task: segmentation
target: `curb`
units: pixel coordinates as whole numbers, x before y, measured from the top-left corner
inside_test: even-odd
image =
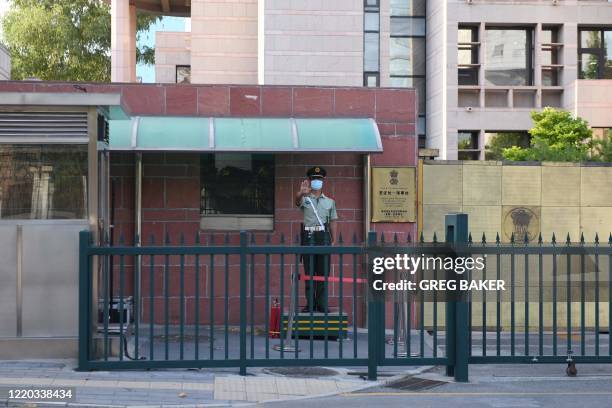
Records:
[[[55,408],[59,407],[78,408],[185,408],[211,408],[242,407],[263,404],[269,404],[292,401],[297,401],[318,398],[323,398],[360,391],[368,388],[384,386],[388,384],[408,376],[414,376],[430,370],[434,366],[416,366],[415,369],[408,374],[406,372],[395,375],[376,381],[366,381],[362,384],[339,391],[321,394],[298,396],[280,399],[273,399],[258,401],[238,401],[225,403],[193,404],[178,404],[158,405],[136,404],[132,405],[122,404],[95,404],[72,402],[48,402],[36,403],[23,401],[1,401],[0,406],[24,408]],[[337,370],[339,367],[321,367],[328,368]],[[280,378],[292,378],[285,376],[276,376]]]

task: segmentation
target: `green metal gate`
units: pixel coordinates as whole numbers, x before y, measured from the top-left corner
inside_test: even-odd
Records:
[[[368,377],[374,379],[380,365],[401,365],[450,364],[451,360],[437,351],[426,353],[423,341],[425,327],[421,321],[421,346],[419,354],[397,352],[399,346],[397,324],[393,336],[385,334],[385,301],[368,294],[368,247],[385,245],[383,235],[378,243],[375,233],[369,233],[369,245],[358,243],[354,236],[351,243],[340,242],[335,246],[301,246],[296,242],[286,243],[283,236],[274,245],[268,235],[262,244],[256,244],[254,234],[240,233],[237,242],[228,235],[219,243],[212,236],[205,242],[199,242],[199,235],[188,245],[182,236],[176,246],[166,237],[163,245],[158,245],[151,239],[146,246],[126,246],[92,245],[89,232],[80,233],[80,277],[79,370],[90,370],[207,367],[236,367],[244,376],[248,367],[271,366],[360,366],[368,368]],[[278,339],[269,328],[272,306],[277,299],[279,311],[298,307],[290,301],[302,298],[297,292],[302,280],[309,281],[324,279],[326,295],[337,311],[305,315],[311,332],[307,337],[288,336],[286,325],[280,324]],[[302,272],[301,256],[330,255],[332,270],[317,278],[311,271]],[[329,327],[343,317],[347,320],[345,334],[331,338]],[[404,339],[409,351],[411,341]],[[317,327],[325,334],[317,336]],[[96,305],[94,293],[99,293]]]
[[[612,363],[612,301],[612,235],[607,243],[579,241],[573,245],[568,236],[564,243],[526,240],[488,243],[485,236],[477,243],[468,235],[466,214],[447,214],[444,242],[419,240],[403,242],[370,232],[364,244],[354,237],[349,244],[340,240],[336,246],[303,246],[280,239],[273,244],[269,236],[260,237],[242,232],[238,236],[200,242],[198,235],[188,244],[182,236],[174,246],[167,237],[160,246],[152,240],[140,246],[91,245],[89,232],[80,233],[80,279],[79,366],[80,370],[210,367],[236,367],[243,376],[249,367],[326,365],[367,367],[370,380],[376,378],[379,366],[443,365],[459,381],[468,381],[468,364],[503,363]],[[504,279],[509,287],[502,293],[461,292],[449,298],[419,293],[383,294],[368,290],[372,285],[371,260],[377,253],[441,256],[451,251],[454,257],[477,255],[487,258],[483,270],[466,274],[462,280]],[[300,281],[323,280],[326,294],[334,311],[304,313],[305,324],[287,312],[298,308]],[[329,255],[332,267],[320,278],[302,268],[300,258],[317,254]],[[280,312],[278,331],[273,327],[273,310]],[[308,335],[300,337],[293,324],[299,325]],[[429,278],[438,279],[436,269]]]

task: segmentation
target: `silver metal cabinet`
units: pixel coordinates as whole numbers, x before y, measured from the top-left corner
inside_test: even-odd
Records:
[[[0,223],[0,303],[0,337],[75,337],[78,333],[78,232],[88,228],[87,220],[33,220],[10,223],[4,222]]]

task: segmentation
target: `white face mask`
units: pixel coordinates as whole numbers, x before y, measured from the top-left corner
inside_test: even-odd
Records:
[[[318,179],[314,179],[313,181],[312,179],[310,184],[312,189],[315,190],[321,190],[323,186],[323,180]]]

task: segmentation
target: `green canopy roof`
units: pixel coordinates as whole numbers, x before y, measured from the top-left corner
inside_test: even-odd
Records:
[[[321,151],[382,152],[382,144],[375,120],[364,118],[359,119],[343,118],[310,118],[304,119],[282,118],[208,118],[186,117],[134,117],[129,120],[109,120],[109,150],[132,151],[191,151],[214,152],[247,151],[274,152],[306,152]]]

